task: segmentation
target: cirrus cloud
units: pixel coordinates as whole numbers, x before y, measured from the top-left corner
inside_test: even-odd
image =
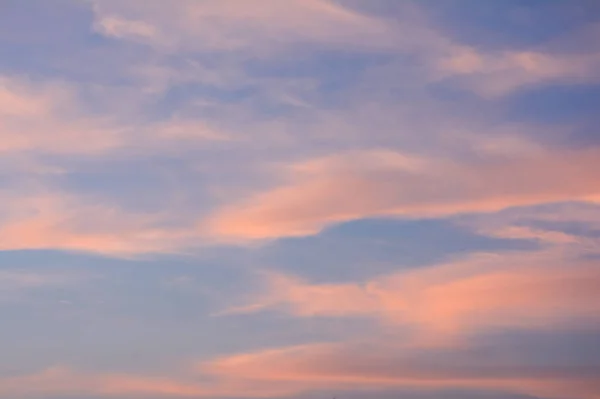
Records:
[[[417,217],[438,217],[463,213],[494,212],[510,207],[527,206],[566,201],[596,201],[600,193],[600,180],[596,171],[600,168],[600,154],[596,149],[555,151],[543,150],[505,155],[488,154],[486,159],[466,159],[460,160],[408,157],[392,151],[355,153],[311,161],[305,164],[293,165],[288,183],[219,209],[207,223],[208,232],[229,239],[266,239],[287,236],[299,236],[315,234],[328,225],[356,219],[382,216]]]

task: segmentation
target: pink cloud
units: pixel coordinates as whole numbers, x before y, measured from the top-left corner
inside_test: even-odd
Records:
[[[284,4],[275,0],[259,0],[248,2],[229,0],[216,0],[196,1],[182,0],[168,6],[158,1],[130,1],[126,2],[108,1],[95,1],[96,30],[105,35],[152,44],[172,49],[227,50],[262,49],[301,42],[314,42],[332,45],[367,45],[374,46],[389,45],[390,39],[387,27],[382,22],[357,13],[328,0],[290,0]]]
[[[428,353],[401,345],[381,342],[377,344],[348,343],[344,344],[311,344],[230,355],[199,363],[194,369],[178,376],[145,375],[83,372],[64,367],[53,367],[36,373],[0,378],[0,395],[14,397],[42,398],[50,396],[78,397],[88,395],[111,398],[132,397],[180,398],[249,397],[263,398],[284,397],[320,390],[416,389],[422,391],[441,391],[449,389],[476,390],[533,395],[552,398],[597,399],[600,389],[597,381],[579,370],[538,366],[532,368],[515,359],[504,356],[501,362],[473,362],[468,352],[459,347],[450,352]]]
[[[134,148],[154,153],[177,147],[181,141],[211,141],[228,139],[226,134],[211,127],[200,120],[177,118],[154,123],[145,123],[132,114],[129,122],[118,121],[113,114],[95,114],[86,107],[82,94],[85,88],[63,82],[55,82],[51,80],[34,82],[23,78],[0,76],[0,153],[8,155],[15,154],[52,154],[65,155],[82,154],[92,156],[102,156],[109,152],[124,149],[130,150]],[[127,87],[101,94],[97,97],[114,104],[118,97],[127,92]],[[143,96],[138,94],[135,98],[128,98],[129,102],[139,106]]]
[[[358,284],[333,284],[311,285],[297,278],[278,273],[265,273],[268,291],[257,301],[245,306],[232,308],[217,314],[222,315],[254,312],[282,305],[288,307],[290,312],[299,316],[346,316],[355,314],[360,315],[373,315],[381,309],[381,303],[376,293],[370,293],[369,288]]]
[[[108,204],[102,204],[66,193],[37,191],[37,192],[0,193],[5,207],[0,215],[0,250],[39,249],[53,249],[79,251],[129,256],[141,253],[149,253],[178,251],[188,240],[193,239],[194,233],[190,230],[158,227],[165,214],[147,214],[126,212]]]
[[[294,384],[266,384],[243,379],[228,379],[199,383],[196,376],[179,377],[157,376],[149,376],[130,374],[108,374],[83,372],[64,367],[57,366],[32,374],[0,378],[0,395],[10,397],[45,398],[58,395],[72,397],[86,396],[90,395],[111,398],[145,398],[149,397],[158,398],[176,398],[253,397],[275,397],[286,396],[299,390]]]
[[[552,398],[600,399],[600,386],[593,375],[595,368],[585,369],[527,362],[528,356],[514,351],[481,359],[472,340],[445,340],[450,336],[475,330],[512,327],[528,329],[570,323],[580,327],[600,315],[600,268],[597,262],[563,258],[560,253],[549,251],[536,253],[519,253],[499,255],[482,254],[457,262],[401,272],[377,278],[362,284],[312,284],[280,274],[267,274],[269,290],[256,302],[232,312],[247,312],[276,307],[301,317],[339,317],[344,316],[379,317],[391,326],[412,327],[417,334],[415,340],[405,334],[364,342],[310,344],[229,355],[197,363],[195,369],[178,376],[148,376],[129,374],[85,373],[62,367],[51,368],[35,374],[0,378],[0,396],[41,398],[49,395],[119,397],[283,397],[318,390],[409,389],[438,391],[447,389],[478,390],[523,394]],[[444,346],[423,346],[423,339],[442,339]]]
[[[423,85],[450,78],[460,85],[485,97],[499,97],[522,88],[550,82],[569,83],[593,82],[599,80],[600,53],[591,51],[584,54],[554,50],[553,42],[544,47],[520,51],[479,50],[455,40],[436,28],[419,2],[403,2],[402,9],[392,22],[385,18],[364,14],[329,0],[290,0],[283,4],[275,0],[255,0],[243,2],[231,0],[178,1],[176,6],[165,7],[160,1],[105,1],[95,1],[95,30],[107,36],[154,45],[169,52],[186,51],[227,51],[242,55],[249,50],[255,55],[272,54],[274,49],[293,48],[295,44],[305,43],[399,54],[415,55],[424,67]],[[595,30],[579,32],[563,39],[574,44],[595,38]]]
[[[436,61],[436,68],[439,74],[438,78],[443,78],[451,76],[456,77],[467,87],[484,96],[491,97],[502,96],[520,88],[547,82],[582,82],[596,81],[600,79],[600,75],[597,71],[600,66],[600,53],[574,54],[547,53],[540,51],[519,51],[493,52],[483,53],[467,46],[457,46],[449,55],[441,57]]]
[[[509,366],[496,366],[492,363],[462,365],[460,348],[455,354],[456,358],[448,364],[440,352],[436,358],[441,364],[420,360],[411,349],[400,345],[322,344],[300,346],[266,350],[225,357],[199,365],[202,372],[231,379],[255,380],[267,384],[272,383],[297,385],[298,392],[321,389],[353,390],[371,388],[383,389],[404,388],[422,390],[469,389],[533,395],[551,398],[577,398],[596,399],[600,393],[600,387],[595,379],[587,375],[579,375],[563,370],[557,372],[540,366],[534,369],[522,366],[516,361]]]
[[[88,154],[101,152],[119,146],[123,140],[119,132],[100,118],[86,116],[77,101],[76,90],[67,84],[50,82],[35,83],[19,78],[0,76],[0,153],[27,151],[34,151],[65,154],[76,153]]]
[[[600,192],[600,181],[596,172],[600,167],[600,154],[596,149],[586,150],[543,150],[510,155],[487,154],[485,161],[412,158],[390,152],[370,152],[344,155],[309,162],[310,167],[295,164],[288,183],[219,209],[207,223],[209,233],[228,239],[265,239],[286,236],[299,236],[315,234],[330,224],[370,217],[387,216],[415,217],[442,216],[478,212],[495,212],[509,207],[534,205],[564,201],[584,201],[597,199]]]
[[[456,223],[477,232],[478,234],[501,238],[534,240],[545,247],[550,248],[560,247],[563,252],[578,255],[596,253],[600,241],[592,232],[600,229],[600,202],[574,202],[558,203],[536,207],[529,207],[513,208],[491,214],[475,214],[462,216],[455,219]],[[567,226],[579,226],[575,231]]]
[[[35,374],[0,379],[0,392],[3,396],[32,397],[48,397],[48,395],[98,395],[106,397],[153,395],[159,397],[169,396],[184,397],[194,397],[203,396],[206,392],[199,386],[167,379],[112,374],[108,375],[79,373],[63,367],[54,367]]]
[[[571,321],[580,325],[593,322],[600,313],[600,265],[596,262],[571,259],[556,251],[529,254],[479,255],[457,262],[401,272],[376,278],[365,283],[327,284],[311,284],[302,280],[277,274],[268,275],[266,292],[244,307],[231,309],[229,313],[258,311],[264,309],[279,309],[299,317],[374,317],[398,328],[414,331],[416,340],[433,344],[455,339],[466,333],[509,327],[534,329],[568,325]]]

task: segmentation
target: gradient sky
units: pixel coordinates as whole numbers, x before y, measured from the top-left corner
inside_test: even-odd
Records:
[[[600,1],[589,0],[0,0],[0,399],[172,399],[185,398],[396,399],[600,399],[600,71]]]

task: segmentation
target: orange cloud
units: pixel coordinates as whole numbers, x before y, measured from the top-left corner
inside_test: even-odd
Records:
[[[464,261],[402,272],[380,277],[363,284],[336,284],[314,285],[301,280],[278,275],[270,276],[267,282],[267,292],[248,306],[231,310],[231,312],[254,312],[262,309],[279,308],[297,316],[351,317],[374,317],[416,331],[414,336],[425,343],[443,342],[474,330],[492,330],[505,327],[528,328],[543,328],[577,322],[583,324],[594,322],[600,314],[600,264],[563,258],[555,251],[527,254],[483,255],[474,256]]]
[[[412,389],[437,391],[449,389],[478,390],[535,395],[552,398],[597,399],[600,393],[600,387],[595,379],[581,370],[573,370],[541,366],[534,368],[519,364],[518,360],[500,365],[492,361],[482,364],[475,364],[459,350],[448,355],[441,353],[434,357],[438,362],[419,360],[418,355],[434,355],[393,346],[362,344],[314,344],[301,346],[267,350],[218,358],[198,365],[196,373],[182,377],[80,372],[66,367],[53,367],[37,373],[0,378],[0,395],[8,397],[45,398],[51,396],[77,397],[92,396],[111,398],[138,398],[142,397],[169,398],[188,398],[243,397],[262,398],[285,397],[318,390]]]
[[[503,356],[499,362],[493,358],[485,361],[471,358],[472,352],[459,348],[444,352],[424,352],[408,346],[381,342],[377,344],[315,344],[266,350],[222,357],[198,364],[195,372],[180,377],[93,373],[77,371],[64,367],[53,367],[37,373],[0,378],[0,395],[10,397],[44,398],[51,396],[79,397],[89,395],[101,397],[153,397],[160,398],[247,397],[266,398],[290,396],[314,390],[413,389],[434,391],[449,389],[480,390],[535,395],[552,398],[595,399],[600,397],[600,386],[588,369],[574,369],[542,365],[533,367],[520,363],[522,359]]]
[[[388,389],[393,388],[400,389],[404,388],[424,390],[467,389],[484,390],[535,395],[551,398],[578,398],[595,399],[600,397],[600,387],[596,380],[588,374],[579,375],[575,370],[569,371],[540,366],[535,369],[520,365],[517,360],[509,367],[495,365],[493,359],[486,363],[474,364],[459,350],[452,353],[450,360],[441,352],[434,356],[435,361],[425,361],[418,356],[435,355],[435,353],[414,352],[409,348],[391,345],[331,344],[316,344],[261,351],[226,357],[199,365],[202,372],[231,379],[239,379],[261,381],[265,384],[270,383],[302,384],[299,392],[324,388],[343,390],[352,390],[369,388]]]
[[[380,286],[384,289],[383,300],[389,307],[392,318],[397,317],[400,322],[414,323],[436,333],[455,334],[463,330],[478,329],[492,329],[506,327],[545,328],[549,326],[563,325],[576,321],[584,324],[594,320],[595,315],[600,314],[600,292],[597,288],[600,281],[600,267],[597,263],[584,264],[558,265],[547,259],[529,265],[518,257],[508,257],[501,261],[483,262],[479,265],[483,270],[470,270],[463,275],[447,277],[440,281],[434,281],[442,274],[448,272],[454,273],[454,267],[444,267],[424,278],[417,272],[413,275],[396,277]],[[506,263],[507,267],[498,267]]]
[[[410,159],[392,152],[368,152],[309,162],[310,168],[296,166],[290,178],[290,183],[220,209],[206,224],[210,233],[228,239],[262,239],[315,234],[329,224],[363,218],[395,215],[405,217],[447,216],[462,213],[499,211],[508,207],[532,205],[563,201],[579,201],[594,200],[600,194],[600,179],[595,171],[600,170],[600,151],[593,149],[553,151],[543,150],[511,155],[486,154],[485,161],[466,160],[458,161],[426,159]]]
[[[90,252],[127,256],[143,253],[151,253],[176,251],[194,236],[193,231],[157,227],[164,216],[163,214],[137,214],[129,213],[112,206],[95,202],[87,202],[82,198],[58,192],[23,192],[7,194],[0,192],[4,207],[0,217],[0,250],[39,249],[53,249]]]

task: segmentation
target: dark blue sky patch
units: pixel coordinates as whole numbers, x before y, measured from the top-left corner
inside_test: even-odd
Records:
[[[339,282],[360,280],[384,273],[392,272],[402,268],[434,263],[450,256],[480,251],[523,250],[536,248],[532,241],[499,239],[480,236],[456,226],[445,220],[432,220],[408,221],[371,219],[352,222],[333,227],[314,237],[282,239],[258,252],[255,262],[273,266],[289,272],[303,276],[315,281]]]
[[[353,82],[361,73],[374,66],[380,65],[391,60],[395,56],[384,53],[352,51],[348,50],[323,50],[319,51],[313,51],[308,54],[289,55],[279,58],[275,64],[270,60],[251,60],[246,65],[246,71],[254,77],[273,78],[314,78],[325,81],[330,80],[345,80],[349,83]]]
[[[83,79],[89,80],[94,74],[106,76],[106,71],[100,67],[108,67],[114,71],[114,59],[119,58],[121,62],[126,53],[119,53],[119,57],[114,57],[115,43],[93,32],[93,12],[87,3],[68,0],[54,0],[50,2],[43,0],[3,0],[0,6],[0,71],[16,74],[28,73],[29,76],[45,76],[62,77],[67,72],[71,81]],[[94,62],[87,62],[85,68],[76,67],[88,57],[96,58]]]
[[[447,0],[442,2],[435,0],[424,0],[417,3],[424,7],[437,29],[460,42],[488,50],[519,49],[533,47],[544,44],[562,35],[568,34],[583,25],[600,21],[600,2],[584,0],[567,1],[557,0],[513,0],[493,1],[467,0]]]
[[[572,370],[575,374],[579,370],[589,372],[596,371],[600,376],[600,321],[593,327],[575,330],[568,327],[543,330],[515,330],[497,331],[481,335],[472,340],[474,347],[478,347],[478,352],[481,357],[488,357],[490,363],[496,362],[511,361],[532,367],[542,368],[546,367],[551,369],[554,364],[557,370]]]
[[[87,267],[91,268],[98,267],[103,267],[111,264],[113,260],[103,256],[98,256],[86,254],[64,253],[60,251],[50,250],[15,250],[11,251],[0,251],[0,270],[12,269],[21,270],[40,270],[58,268],[58,267],[67,269],[74,268]]]
[[[600,84],[582,84],[580,85],[555,85],[539,87],[518,93],[506,99],[509,109],[508,115],[511,119],[537,123],[557,124],[572,123],[585,119],[600,119],[598,111],[600,107]]]
[[[326,96],[335,92],[348,90],[348,88],[359,82],[363,75],[374,67],[381,66],[393,60],[395,56],[389,54],[376,52],[368,53],[357,51],[330,51],[314,51],[309,54],[301,54],[282,57],[275,63],[268,61],[252,61],[247,64],[246,69],[250,76],[259,78],[280,79],[309,79],[315,81],[320,94]]]
[[[545,132],[543,137],[534,137],[541,141],[557,142],[563,144],[577,146],[595,144],[600,144],[600,86],[596,84],[583,84],[579,85],[553,85],[526,90],[509,97],[505,101],[507,109],[505,117],[510,120],[541,125],[547,125],[549,132]],[[564,126],[558,133],[553,128]]]

